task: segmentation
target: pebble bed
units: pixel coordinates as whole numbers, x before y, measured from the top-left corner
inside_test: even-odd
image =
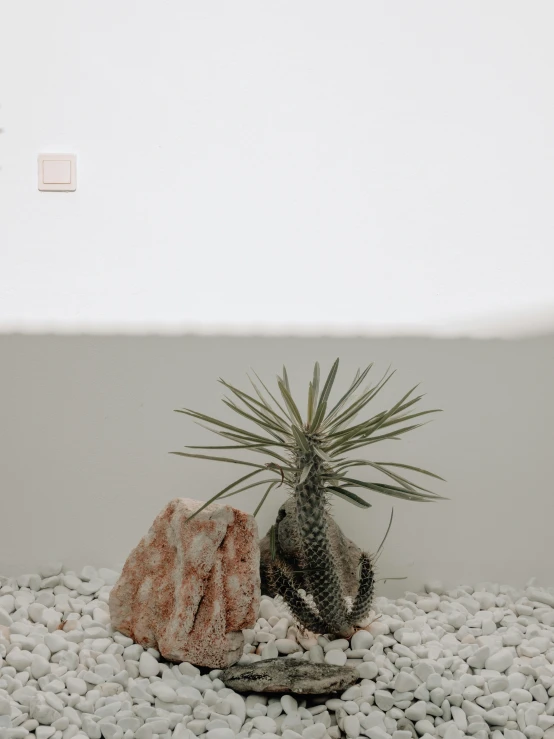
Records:
[[[143,648],[110,627],[108,595],[119,574],[112,570],[85,567],[79,575],[53,564],[42,566],[40,573],[16,578],[0,577],[0,739],[188,739],[227,739],[255,737],[266,739],[331,739],[365,737],[372,739],[409,739],[413,737],[459,739],[466,736],[478,739],[554,739],[554,588],[543,589],[530,582],[524,590],[488,582],[446,591],[439,582],[429,583],[422,594],[408,592],[400,600],[377,598],[368,625],[348,640],[299,633],[279,599],[262,598],[257,626],[244,632],[246,642],[241,663],[276,657],[355,666],[361,675],[359,683],[335,696],[240,695],[223,686],[220,670],[201,670],[187,663],[173,665],[162,660],[157,650]]]

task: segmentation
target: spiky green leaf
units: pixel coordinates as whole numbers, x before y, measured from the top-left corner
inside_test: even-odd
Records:
[[[254,372],[258,380],[268,395],[282,413],[285,420],[289,417],[284,407],[280,403],[277,399],[270,391],[265,384],[257,374],[258,373]],[[256,387],[251,379],[250,380],[254,387]]]
[[[330,486],[325,489],[331,491],[337,496],[359,507],[364,508],[370,508],[371,504],[366,501],[350,491],[342,487],[336,486]]]
[[[260,501],[253,514],[254,518],[255,517],[263,505],[268,496],[271,491],[278,483],[278,481],[273,481],[268,487],[266,491]]]
[[[215,450],[240,450],[244,449],[249,450],[261,450],[269,454],[270,452],[267,448],[267,444],[236,444],[234,445],[186,445],[185,448],[192,449]]]
[[[265,484],[275,482],[276,485],[281,480],[275,480],[268,478],[269,479],[260,480],[227,493],[221,496],[221,500],[230,497],[231,497],[241,492],[258,487]]]
[[[426,493],[422,493],[408,489],[404,487],[394,486],[383,483],[373,483],[347,477],[340,475],[338,479],[342,480],[343,486],[350,486],[365,488],[397,497],[403,497],[410,500],[426,501],[445,499],[436,494]]]
[[[346,392],[329,412],[328,415],[328,420],[331,420],[337,414],[347,401],[356,391],[363,382],[373,366],[371,362],[361,374],[359,369],[357,372],[355,378],[348,390]]]
[[[269,421],[253,416],[237,406],[237,405],[227,398],[223,398],[222,402],[228,407],[236,413],[242,416],[253,423],[261,427],[278,441],[284,444],[285,440],[282,434],[282,429]]]
[[[301,415],[289,391],[282,381],[278,380],[278,386],[282,396],[289,411],[289,415],[292,421],[302,427],[303,423]]]
[[[318,362],[315,362],[314,367],[312,383],[313,391],[313,397],[314,413],[317,408],[319,397],[320,375],[320,366]]]
[[[317,432],[325,416],[327,404],[326,402],[318,403],[318,407],[316,412],[312,423],[310,429],[313,432]]]
[[[309,427],[313,419],[314,411],[314,395],[313,386],[311,382],[309,385],[308,397],[307,412],[307,421]]]
[[[389,372],[388,369],[382,379],[373,387],[364,392],[360,398],[355,401],[333,420],[329,427],[331,431],[335,430],[342,426],[357,415],[363,408],[371,402],[395,374],[395,371]]]
[[[374,437],[368,436],[362,439],[363,440],[351,439],[347,440],[342,443],[337,443],[330,446],[330,450],[342,453],[372,444],[380,441],[398,439],[400,435],[425,425],[426,424],[415,424],[389,433]]]
[[[313,463],[309,463],[309,464],[303,467],[300,477],[298,481],[298,485],[302,485],[304,483],[308,476],[313,466]]]
[[[378,462],[379,465],[384,466],[390,466],[402,468],[407,469],[426,475],[430,476],[442,481],[446,481],[445,479],[433,473],[423,469],[409,465],[397,463],[387,462]]]
[[[239,478],[232,483],[228,485],[216,494],[195,511],[187,520],[187,523],[194,518],[203,510],[218,499],[224,497],[226,493],[237,485],[246,480],[253,477],[261,472],[261,470],[256,470],[253,472],[251,472]]]
[[[253,412],[261,419],[278,429],[280,433],[289,433],[287,422],[268,405],[257,400],[248,394],[230,385],[220,378],[219,382],[225,386]]]
[[[213,461],[223,462],[235,464],[248,466],[261,469],[264,469],[264,465],[260,465],[242,460],[238,460],[233,458],[221,457],[207,455],[188,453],[174,451],[169,453],[171,454],[185,457],[203,459]]]
[[[314,446],[313,449],[314,453],[324,461],[328,463],[329,463],[333,462],[333,458],[328,454],[321,449],[320,447]]]
[[[256,443],[265,442],[272,446],[275,442],[271,439],[257,435],[242,428],[234,426],[215,418],[187,409],[176,409],[176,412],[184,414],[203,422],[228,430],[244,438],[244,440]],[[214,431],[214,429],[209,430]]]
[[[336,467],[338,472],[342,474],[347,470],[355,467],[366,466],[373,468],[410,489],[414,490],[417,489],[427,492],[432,492],[412,482],[401,476],[389,470],[377,463],[365,460],[348,459]]]
[[[333,364],[325,382],[318,405],[318,412],[323,403],[327,404],[329,396],[333,386],[336,375],[338,370],[339,362],[339,358],[337,358]]]
[[[289,392],[290,394],[290,386],[287,371],[285,366],[283,364],[282,373],[282,379],[283,383]]]
[[[291,428],[294,436],[298,444],[304,452],[310,452],[310,447],[308,441],[302,430],[297,427],[294,424]]]

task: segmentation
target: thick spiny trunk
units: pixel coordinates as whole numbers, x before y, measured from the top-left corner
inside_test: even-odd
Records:
[[[325,512],[325,495],[319,484],[319,462],[316,458],[311,472],[305,482],[297,487],[295,492],[296,506],[302,549],[304,573],[308,593],[312,596],[321,619],[327,623],[330,630],[341,633],[349,630],[349,621],[341,583],[328,536]]]
[[[358,622],[364,618],[369,611],[373,594],[374,576],[370,555],[362,554],[360,560],[361,568],[358,591],[352,607],[348,610],[340,575],[329,535],[324,484],[325,465],[314,452],[300,455],[295,461],[295,465],[299,470],[311,463],[310,473],[302,483],[298,481],[293,491],[298,529],[298,558],[301,572],[294,572],[279,553],[268,565],[268,574],[273,590],[283,597],[300,624],[317,633],[330,633],[346,637],[351,636]],[[313,600],[308,600],[298,591],[302,587]]]

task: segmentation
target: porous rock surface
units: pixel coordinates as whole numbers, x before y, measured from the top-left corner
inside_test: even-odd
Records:
[[[292,659],[287,660],[275,658],[244,665],[234,665],[223,671],[220,678],[227,687],[239,692],[317,694],[332,693],[345,690],[359,680],[359,674],[355,668],[324,663],[318,664]]]
[[[168,660],[216,668],[231,665],[241,656],[244,642],[242,631],[256,623],[260,597],[259,548],[256,521],[251,515],[228,506],[211,504],[191,520],[186,521],[203,502],[179,498],[172,500],[156,518],[150,529],[127,559],[120,578],[111,593],[109,602],[112,627],[145,647],[155,648]]]

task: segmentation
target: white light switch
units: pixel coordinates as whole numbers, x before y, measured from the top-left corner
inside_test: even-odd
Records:
[[[38,158],[38,189],[42,191],[72,191],[76,190],[76,156],[73,154],[40,154]]]

